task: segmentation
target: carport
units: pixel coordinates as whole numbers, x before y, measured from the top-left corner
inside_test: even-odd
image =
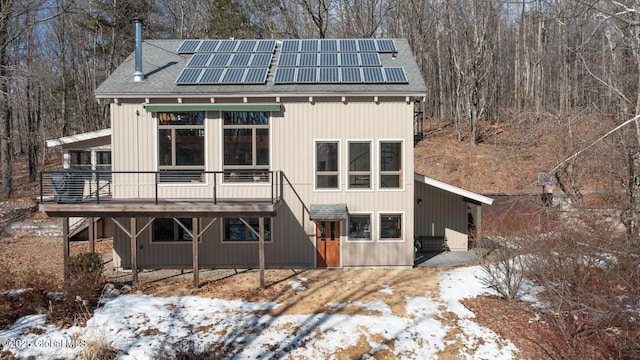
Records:
[[[414,177],[415,181],[415,208],[414,235],[419,244],[423,245],[424,250],[443,251],[467,251],[469,247],[469,234],[479,240],[482,229],[482,205],[492,205],[493,199],[416,173]],[[468,211],[475,207],[475,216]]]

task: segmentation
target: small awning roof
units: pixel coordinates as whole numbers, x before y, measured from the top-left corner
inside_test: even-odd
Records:
[[[478,204],[483,203],[483,204],[492,205],[493,199],[458,187],[436,180],[417,173],[415,173],[414,178],[417,181],[440,189],[446,191],[459,195],[465,198],[466,201],[474,202]]]
[[[346,220],[348,217],[348,213],[346,204],[342,203],[337,204],[310,204],[310,220],[314,221],[317,220]]]
[[[243,103],[238,104],[232,103],[234,104],[145,104],[144,107],[149,112],[169,112],[192,111],[266,111],[279,111],[281,107],[281,104]]]

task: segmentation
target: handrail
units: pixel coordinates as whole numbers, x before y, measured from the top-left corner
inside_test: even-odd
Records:
[[[310,210],[309,210],[300,196],[297,192],[292,184],[288,178],[284,173],[285,172],[280,172],[281,181],[280,182],[281,189],[280,191],[282,196],[283,189],[282,188],[284,184],[285,179],[287,183],[292,191],[299,201],[303,208],[303,211],[306,211],[306,213],[310,215]],[[304,212],[303,213],[303,219],[304,217]]]
[[[186,170],[138,171],[117,171],[66,169],[40,171],[40,202],[76,203],[89,200],[98,203],[109,198],[113,199],[114,191],[119,191],[122,196],[118,195],[118,199],[149,199],[156,203],[162,199],[187,198],[183,192],[169,193],[172,185],[183,184],[212,186],[213,195],[199,197],[198,200],[210,199],[215,205],[221,197],[237,199],[245,198],[251,194],[255,195],[252,199],[269,199],[273,204],[282,196],[281,171],[234,170],[216,171]],[[124,179],[114,182],[120,176],[135,176],[130,179]],[[223,192],[219,187],[220,183],[226,185]]]

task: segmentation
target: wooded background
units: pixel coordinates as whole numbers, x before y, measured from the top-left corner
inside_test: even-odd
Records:
[[[109,127],[108,104],[95,100],[94,90],[134,49],[134,18],[140,17],[144,22],[143,38],[250,38],[273,39],[296,38],[354,38],[383,37],[408,39],[428,87],[425,103],[421,105],[425,117],[451,121],[455,126],[458,140],[476,146],[481,140],[480,128],[502,123],[523,127],[551,124],[569,124],[580,116],[596,117],[611,129],[640,113],[640,1],[598,1],[540,0],[510,1],[483,0],[268,0],[0,0],[0,199],[9,198],[12,192],[11,158],[18,154],[28,154],[30,179],[36,180],[46,139]],[[636,123],[620,130],[615,147],[619,150],[621,190],[627,191],[631,219],[635,219],[640,167],[639,162],[640,126]],[[573,164],[569,162],[557,171],[558,181],[570,177]],[[570,155],[578,148],[566,145],[561,155]]]

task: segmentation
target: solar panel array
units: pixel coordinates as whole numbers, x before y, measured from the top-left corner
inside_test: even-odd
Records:
[[[276,40],[184,40],[177,52],[181,54],[193,54],[186,66],[177,78],[176,83],[181,85],[194,84],[265,84],[274,54],[276,46]]]
[[[273,77],[274,84],[352,84],[361,83],[396,84],[409,83],[403,67],[384,67],[380,58],[381,53],[396,53],[397,49],[394,41],[390,39],[304,39],[300,40],[286,40],[282,42]],[[176,81],[177,84],[265,84],[274,58],[277,45],[276,40],[185,40],[178,49],[179,54],[193,54]]]

